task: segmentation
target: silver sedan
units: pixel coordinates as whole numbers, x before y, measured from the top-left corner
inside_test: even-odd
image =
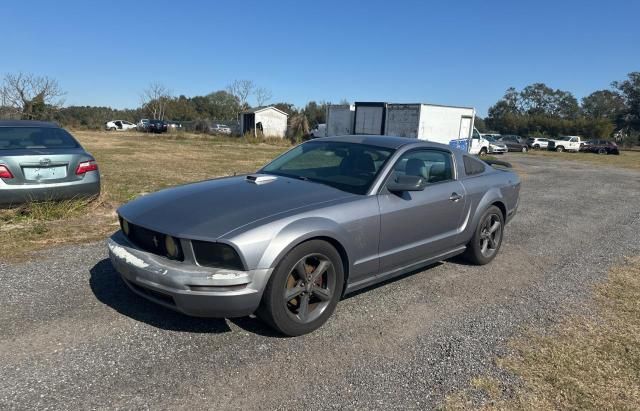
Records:
[[[95,159],[65,130],[53,123],[34,121],[0,121],[0,207],[8,207],[30,201],[56,200],[95,196],[100,193],[100,177]]]
[[[110,238],[108,245],[112,263],[132,291],[154,302],[189,315],[212,317],[236,317],[255,313],[285,335],[295,336],[313,331],[326,321],[343,295],[460,254],[475,264],[487,264],[494,258],[502,242],[505,224],[514,217],[518,205],[520,178],[507,169],[498,169],[467,154],[443,145],[406,138],[371,136],[349,136],[316,139],[293,148],[254,174],[223,178],[180,186],[144,196],[121,207],[118,212],[122,229]]]

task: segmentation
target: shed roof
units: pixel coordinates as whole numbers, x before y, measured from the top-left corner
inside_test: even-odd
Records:
[[[288,116],[289,115],[285,112],[273,106],[261,106],[257,107],[251,108],[242,112],[243,114],[246,113],[256,113],[270,109],[274,110],[286,116]]]

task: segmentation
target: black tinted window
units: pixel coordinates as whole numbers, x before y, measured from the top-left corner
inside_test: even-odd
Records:
[[[76,148],[80,146],[77,142],[69,133],[62,129],[58,128],[36,127],[0,127],[0,150],[21,149],[55,149]]]
[[[485,164],[480,161],[468,156],[463,156],[463,162],[465,170],[465,175],[474,175],[479,174],[485,171]]]

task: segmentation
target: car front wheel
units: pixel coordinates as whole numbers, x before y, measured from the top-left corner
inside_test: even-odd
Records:
[[[344,272],[341,257],[334,247],[325,241],[317,240],[311,240],[298,246],[286,255],[273,272],[264,293],[262,302],[258,312],[259,317],[281,333],[288,336],[297,336],[311,332],[323,325],[333,313],[342,293],[344,282]]]
[[[564,150],[564,147],[562,146],[558,146],[556,149],[556,151],[561,152],[565,151]]]
[[[501,210],[495,206],[491,206],[485,211],[480,219],[475,231],[472,239],[468,245],[464,255],[467,260],[473,264],[482,265],[486,264],[493,260],[497,254],[500,248],[502,242],[504,225],[504,219]]]

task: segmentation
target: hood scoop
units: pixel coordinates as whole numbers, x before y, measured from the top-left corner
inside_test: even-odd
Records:
[[[244,179],[248,182],[258,185],[266,184],[275,181],[277,178],[277,176],[265,175],[249,175]]]

